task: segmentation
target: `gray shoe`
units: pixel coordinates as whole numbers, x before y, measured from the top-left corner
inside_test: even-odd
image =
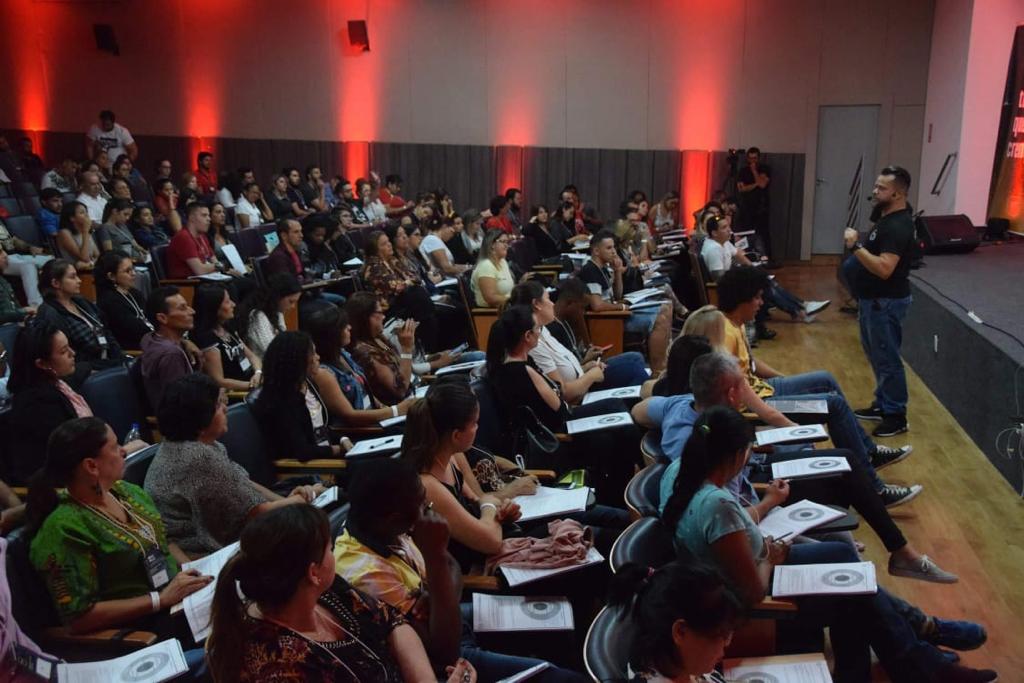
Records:
[[[893,556],[889,558],[888,571],[890,575],[930,582],[949,584],[958,582],[958,576],[939,568],[926,554],[911,564],[898,564]]]

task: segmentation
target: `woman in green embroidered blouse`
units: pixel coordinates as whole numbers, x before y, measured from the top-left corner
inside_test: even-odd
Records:
[[[159,614],[209,583],[213,578],[178,569],[181,552],[167,543],[163,523],[148,493],[136,486],[122,480],[125,453],[109,426],[97,417],[71,419],[58,427],[49,439],[45,466],[34,478],[28,499],[29,531],[34,534],[30,549],[30,560],[44,578],[60,618],[75,634],[139,623],[149,616]],[[159,617],[146,620],[146,627],[162,631]]]

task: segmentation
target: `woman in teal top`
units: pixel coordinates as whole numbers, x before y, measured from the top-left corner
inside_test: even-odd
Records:
[[[750,451],[750,425],[734,409],[713,405],[698,418],[684,448],[672,493],[662,513],[664,522],[673,529],[677,552],[705,561],[721,571],[748,605],[756,605],[770,592],[772,573],[776,565],[821,564],[861,561],[855,549],[844,542],[825,542],[789,545],[762,536],[759,529],[724,486],[745,467]],[[817,596],[798,598],[799,608],[795,620],[805,628],[828,627],[835,658],[834,680],[838,683],[859,683],[871,680],[871,648],[877,655],[893,683],[995,681],[995,672],[969,669],[949,662],[937,648],[916,634],[890,594],[880,588],[875,595]],[[949,623],[931,617],[929,623]]]
[[[121,480],[126,455],[109,426],[97,417],[72,419],[60,425],[49,438],[46,463],[33,481],[28,500],[29,533],[34,534],[30,548],[30,561],[42,575],[61,619],[74,634],[131,625],[171,636],[174,629],[164,619],[168,609],[212,580],[192,570],[180,572],[179,559],[185,556],[167,543],[162,521],[151,498],[139,487]]]

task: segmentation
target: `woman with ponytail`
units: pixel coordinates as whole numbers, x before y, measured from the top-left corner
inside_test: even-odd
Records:
[[[687,565],[680,562],[673,562],[657,570],[631,563],[623,566],[612,579],[608,604],[622,609],[621,618],[630,622],[629,666],[641,677],[674,683],[693,683],[717,679],[703,676],[712,671],[721,659],[744,610],[742,602],[716,570],[706,565]]]
[[[487,351],[487,380],[491,384],[509,435],[522,429],[522,406],[529,408],[540,423],[553,432],[565,433],[567,420],[629,411],[621,399],[607,399],[572,408],[563,400],[562,385],[537,371],[530,362],[529,355],[540,343],[542,326],[537,322],[531,306],[515,305],[505,309],[491,328]],[[560,449],[556,461],[557,468],[586,467],[593,469],[592,474],[600,478],[596,485],[598,501],[620,506],[624,489],[634,472],[634,465],[639,462],[639,432],[631,426],[579,435],[566,447]]]
[[[309,683],[372,681],[379,683],[437,681],[419,636],[394,609],[356,590],[336,574],[328,519],[324,512],[307,504],[275,509],[250,521],[241,534],[239,550],[221,571],[213,600],[211,621],[212,633],[206,645],[214,681],[303,681]],[[474,669],[462,659],[448,669],[449,682],[476,681]],[[239,587],[245,599],[239,598]]]
[[[61,619],[73,633],[86,633],[107,628],[131,627],[154,631],[164,636],[177,635],[166,610],[209,583],[212,577],[199,575],[195,570],[179,571],[179,561],[187,558],[167,542],[163,522],[150,497],[140,488],[122,480],[125,453],[109,426],[96,417],[74,418],[56,428],[49,440],[44,468],[34,477],[27,502],[28,532],[32,537],[29,559],[43,577]]]
[[[759,527],[724,486],[742,470],[750,454],[750,426],[740,414],[726,406],[711,406],[699,416],[679,460],[679,472],[661,517],[673,531],[677,552],[719,568],[748,606],[757,604],[768,593],[774,566],[785,564],[829,564],[861,561],[854,547],[842,542],[821,542],[790,545],[762,535]],[[920,638],[890,594],[880,588],[875,595],[834,595],[797,598],[799,609],[795,620],[805,628],[828,628],[835,657],[834,679],[839,683],[871,681],[871,648],[876,654],[894,683],[928,681],[957,682],[997,680],[994,672],[973,670],[950,663],[934,645]],[[964,629],[963,623],[928,618],[932,631],[946,625]]]

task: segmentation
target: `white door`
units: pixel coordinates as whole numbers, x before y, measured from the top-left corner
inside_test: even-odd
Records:
[[[852,226],[865,231],[872,206],[864,199],[870,195],[877,174],[876,157],[879,105],[857,106],[821,106],[819,113],[812,241],[812,254],[841,254],[843,250],[843,227]]]

